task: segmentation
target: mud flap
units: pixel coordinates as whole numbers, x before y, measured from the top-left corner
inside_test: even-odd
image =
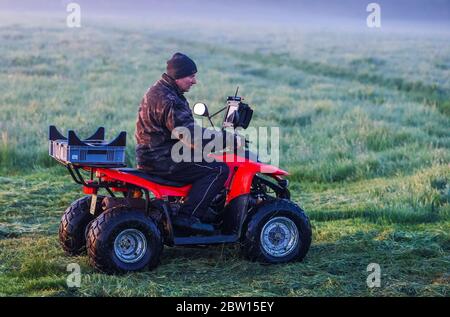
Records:
[[[95,215],[97,200],[97,194],[93,194],[92,193],[91,198],[90,212],[94,217]]]

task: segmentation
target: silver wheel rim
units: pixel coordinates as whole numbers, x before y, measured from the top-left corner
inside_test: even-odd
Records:
[[[116,238],[114,242],[114,250],[115,254],[122,262],[129,263],[134,263],[140,260],[144,255],[147,249],[147,241],[143,233],[136,229],[126,229],[119,234]]]
[[[299,236],[297,227],[294,222],[290,219],[285,217],[276,217],[271,219],[266,223],[262,229],[260,239],[262,247],[266,253],[274,257],[283,257],[288,255],[295,250],[299,242]]]

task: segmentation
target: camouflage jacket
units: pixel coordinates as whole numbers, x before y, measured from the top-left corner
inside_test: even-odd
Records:
[[[171,153],[172,147],[180,140],[172,138],[172,132],[175,127],[183,127],[188,129],[193,137],[194,133],[194,128],[196,125],[189,104],[183,94],[178,88],[174,80],[164,73],[161,79],[156,82],[145,94],[140,104],[137,117],[135,134],[136,142],[136,160],[139,167],[154,170],[168,171],[174,164],[171,158]],[[226,136],[231,137],[227,132]],[[201,128],[203,132],[205,128]],[[209,140],[202,140],[206,142]]]

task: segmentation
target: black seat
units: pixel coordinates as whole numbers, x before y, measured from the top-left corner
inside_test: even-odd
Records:
[[[158,184],[161,185],[177,187],[182,187],[189,184],[190,183],[184,183],[165,179],[158,175],[152,174],[148,172],[142,170],[131,168],[117,168],[116,170],[120,171],[121,172],[134,175],[144,179]]]

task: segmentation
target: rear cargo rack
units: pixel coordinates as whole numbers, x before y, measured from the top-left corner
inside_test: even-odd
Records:
[[[70,165],[74,166],[99,167],[122,167],[126,166],[125,161],[126,137],[126,132],[122,131],[115,139],[110,142],[105,141],[105,131],[104,127],[99,127],[95,133],[86,139],[81,140],[72,129],[68,131],[68,137],[64,137],[57,129],[54,125],[49,127],[49,155],[65,166]]]

